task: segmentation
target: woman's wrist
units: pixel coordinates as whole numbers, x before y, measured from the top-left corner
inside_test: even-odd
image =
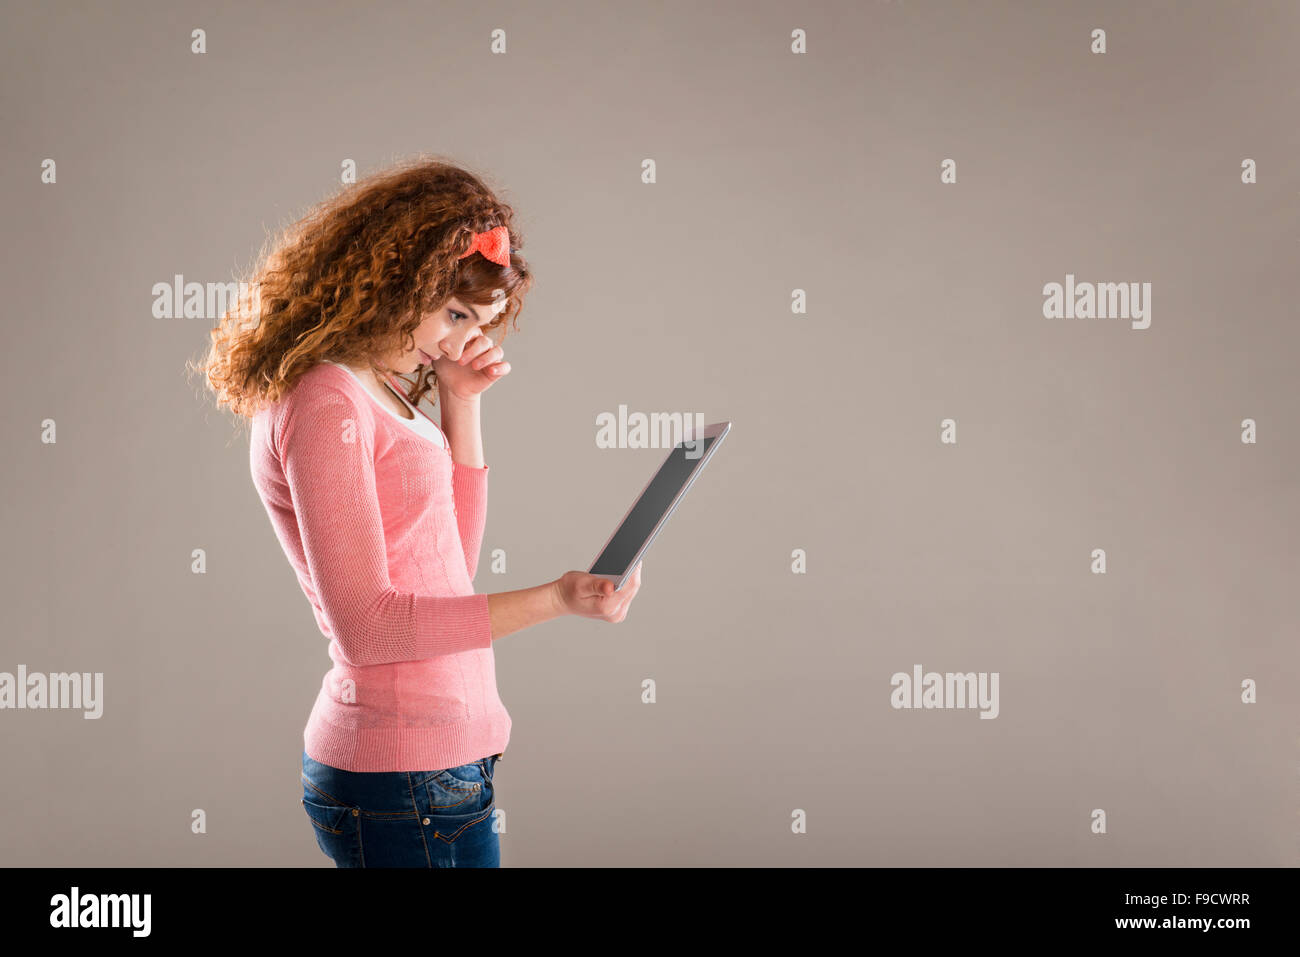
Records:
[[[439,382],[438,386],[439,400],[447,404],[473,407],[481,405],[481,393],[470,395],[461,395]]]
[[[569,613],[564,604],[558,581],[508,592],[491,593],[487,595],[491,631],[493,640],[540,623]]]
[[[560,579],[556,579],[547,584],[549,599],[551,603],[551,617],[561,617],[569,613],[568,609],[564,602]]]

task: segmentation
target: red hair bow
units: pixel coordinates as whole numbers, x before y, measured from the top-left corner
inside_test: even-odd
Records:
[[[508,266],[510,261],[510,242],[509,231],[506,226],[502,225],[480,233],[476,233],[468,250],[457,258],[465,258],[476,252],[481,253],[485,258],[502,266]]]

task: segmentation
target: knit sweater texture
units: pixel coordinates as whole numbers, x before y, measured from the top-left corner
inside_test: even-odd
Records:
[[[310,604],[333,663],[325,675],[303,733],[304,751],[316,761],[345,770],[364,772],[421,771],[453,768],[505,750],[512,721],[498,694],[487,595],[474,593],[473,585],[486,519],[488,467],[474,468],[454,461],[451,453],[397,421],[353,376],[339,366],[322,362],[303,375],[283,398],[259,411],[252,420],[250,452],[251,474],[277,537]]]

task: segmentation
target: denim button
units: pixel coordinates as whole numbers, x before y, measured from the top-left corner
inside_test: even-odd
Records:
[[[423,823],[424,825],[428,825],[430,823],[430,819],[428,817],[424,817],[426,818],[423,818]]]

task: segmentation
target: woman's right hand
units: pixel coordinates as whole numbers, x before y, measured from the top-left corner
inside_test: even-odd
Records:
[[[605,578],[576,570],[570,571],[552,583],[557,592],[557,598],[566,613],[615,623],[623,621],[641,583],[641,563],[639,561],[632,574],[624,584],[623,590],[615,591],[613,582]]]

